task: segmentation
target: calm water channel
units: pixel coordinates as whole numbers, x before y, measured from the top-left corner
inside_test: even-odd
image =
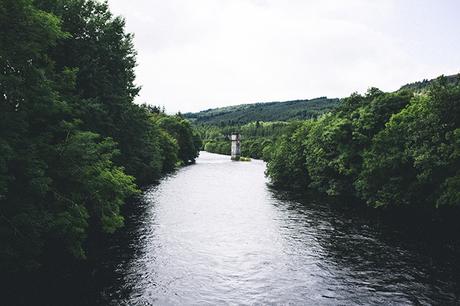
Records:
[[[433,251],[433,246],[424,245],[423,239],[406,239],[402,233],[375,225],[372,220],[356,218],[317,202],[292,200],[270,189],[264,174],[265,165],[262,161],[232,162],[225,156],[202,152],[196,164],[182,169],[145,192],[136,211],[128,218],[126,230],[117,239],[109,250],[112,260],[107,266],[113,265],[115,272],[112,282],[102,290],[101,302],[116,305],[187,305],[252,304],[350,305],[453,304],[459,303],[458,256],[449,256],[457,251],[443,244],[444,250]]]

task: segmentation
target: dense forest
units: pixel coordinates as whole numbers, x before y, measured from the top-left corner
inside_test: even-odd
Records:
[[[306,100],[298,100],[282,102],[271,102],[247,104],[210,109],[195,113],[187,113],[183,115],[196,124],[211,125],[224,127],[227,126],[243,125],[249,123],[259,121],[269,122],[270,121],[281,121],[309,119],[331,110],[338,106],[339,99],[328,99],[326,96],[314,99]]]
[[[426,90],[427,88],[438,81],[437,79],[433,79],[429,80],[425,79],[421,81],[412,82],[402,86],[399,90],[411,90],[415,92],[427,91]],[[443,83],[448,84],[454,85],[458,83],[458,75],[446,75],[448,76],[443,76],[444,80]]]
[[[15,273],[36,271],[47,263],[84,261],[92,256],[92,250],[104,237],[123,226],[123,216],[119,209],[130,197],[139,193],[140,186],[154,182],[164,174],[181,165],[193,163],[201,146],[198,134],[194,133],[189,122],[180,115],[173,116],[167,115],[157,107],[139,106],[133,102],[140,89],[135,83],[136,52],[133,47],[132,35],[125,32],[124,19],[112,15],[106,2],[94,0],[0,0],[0,244],[0,273],[4,280]]]
[[[458,76],[448,78],[442,77],[424,86],[417,86],[416,91],[406,88],[393,93],[386,93],[374,88],[369,89],[365,95],[354,94],[342,100],[337,109],[316,119],[305,121],[291,133],[286,134],[274,145],[272,153],[268,160],[267,173],[275,185],[303,190],[312,189],[331,196],[351,196],[361,199],[371,207],[392,208],[413,208],[426,209],[456,207],[460,206],[460,85]]]

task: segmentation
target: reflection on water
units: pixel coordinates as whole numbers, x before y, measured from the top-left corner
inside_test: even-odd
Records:
[[[218,304],[324,304],[328,305],[373,304],[444,304],[458,302],[458,280],[449,262],[433,263],[431,257],[415,250],[406,243],[392,243],[377,229],[371,225],[359,222],[317,203],[303,202],[287,199],[269,188],[264,173],[265,165],[262,161],[242,162],[231,162],[228,157],[203,152],[195,165],[184,168],[145,192],[138,211],[132,214],[125,232],[121,234],[111,251],[116,271],[113,282],[104,290],[102,300],[116,305],[185,304],[213,305]]]

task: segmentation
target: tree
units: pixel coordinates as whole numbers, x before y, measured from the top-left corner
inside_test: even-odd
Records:
[[[136,105],[132,101],[138,90],[134,83],[135,52],[132,47],[131,36],[125,33],[123,19],[112,17],[105,2],[86,0],[2,0],[0,4],[0,214],[0,275],[7,278],[10,273],[34,271],[46,262],[50,263],[81,261],[87,257],[90,243],[115,231],[124,224],[120,208],[132,196],[139,192],[134,180],[140,184],[149,183],[159,178],[161,174],[175,168],[180,150],[189,153],[191,147],[200,141],[194,136],[190,126],[184,119],[172,118],[180,127],[180,143],[167,131],[161,128],[153,117],[169,117],[162,112]]]
[[[68,36],[61,30],[59,19],[52,15],[36,9],[29,0],[5,0],[0,2],[0,91],[0,219],[0,237],[2,244],[0,253],[1,271],[8,271],[22,269],[29,270],[38,266],[37,257],[42,251],[44,243],[43,236],[47,229],[48,210],[43,206],[50,191],[52,181],[47,172],[47,153],[53,149],[52,143],[61,141],[56,132],[62,119],[66,113],[66,105],[59,98],[53,88],[54,84],[50,79],[51,71],[51,63],[46,55],[46,51],[55,45],[58,40]]]
[[[459,141],[460,85],[445,84],[442,78],[431,86],[427,93],[415,96],[407,107],[399,113],[392,116],[384,130],[377,134],[370,147],[365,154],[363,170],[356,185],[362,198],[366,200],[368,204],[376,207],[381,206],[412,206],[417,205],[427,207],[456,206],[460,205],[460,199],[456,190],[460,166],[459,151]]]
[[[161,116],[157,121],[159,127],[163,129],[173,136],[177,142],[179,146],[179,150],[178,155],[179,159],[185,164],[193,163],[198,155],[200,147],[196,147],[197,142],[197,138],[194,137],[190,123],[186,120],[179,116]]]
[[[315,123],[312,121],[307,121],[295,131],[296,132],[289,136],[284,136],[271,147],[272,152],[268,163],[266,173],[271,179],[274,184],[278,186],[291,188],[306,189],[311,180],[305,164],[305,144],[304,140]]]

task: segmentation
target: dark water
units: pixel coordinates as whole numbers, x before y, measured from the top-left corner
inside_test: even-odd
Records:
[[[374,224],[373,219],[352,218],[347,214],[315,201],[297,201],[289,199],[270,189],[264,176],[265,165],[262,161],[242,162],[231,162],[228,157],[203,152],[195,165],[182,169],[145,192],[137,210],[131,214],[125,232],[121,233],[109,251],[111,260],[105,265],[116,272],[101,294],[101,302],[116,305],[199,305],[234,304],[370,305],[439,304],[444,305],[460,303],[457,250],[445,243],[424,245],[424,237],[406,237],[403,233]]]

